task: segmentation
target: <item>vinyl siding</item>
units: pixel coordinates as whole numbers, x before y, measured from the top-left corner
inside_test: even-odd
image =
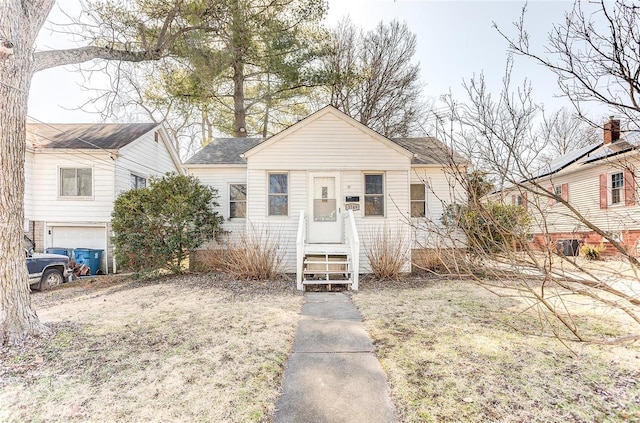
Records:
[[[202,184],[217,188],[219,197],[217,201],[220,205],[212,209],[223,216],[225,220],[223,226],[226,231],[229,231],[230,239],[235,240],[240,233],[244,230],[246,223],[246,219],[237,219],[229,220],[229,184],[234,183],[246,183],[247,179],[247,173],[246,168],[242,167],[208,168],[200,167],[196,168],[186,168],[187,174],[197,177]]]
[[[35,153],[33,163],[34,169],[31,186],[33,198],[34,220],[62,222],[106,222],[110,221],[114,195],[114,163],[106,152],[90,152],[48,151]],[[92,196],[88,198],[60,197],[60,179],[59,174],[61,168],[92,168]]]
[[[148,179],[152,176],[161,176],[168,172],[177,172],[178,170],[160,134],[157,143],[155,139],[156,130],[147,133],[133,142],[120,149],[120,155],[116,161],[116,194],[131,189],[130,175],[134,174]]]
[[[33,194],[34,184],[33,180],[34,160],[34,155],[33,150],[27,149],[25,156],[25,167],[24,171],[25,177],[24,205],[25,209],[24,211],[25,219],[32,220],[34,219],[34,198]]]

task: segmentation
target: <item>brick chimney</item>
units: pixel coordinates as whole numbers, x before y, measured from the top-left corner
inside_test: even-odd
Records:
[[[609,144],[618,141],[620,137],[620,120],[614,118],[614,116],[610,116],[609,121],[604,124],[604,144]]]

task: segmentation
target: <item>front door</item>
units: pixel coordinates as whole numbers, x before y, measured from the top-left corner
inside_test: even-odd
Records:
[[[309,196],[308,243],[342,243],[342,222],[340,198],[340,175],[338,172],[310,173],[309,180]]]

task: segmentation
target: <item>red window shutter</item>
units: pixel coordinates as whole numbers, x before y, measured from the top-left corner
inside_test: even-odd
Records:
[[[553,197],[548,197],[548,204],[549,206],[553,205],[555,201]],[[549,192],[552,196],[554,194],[554,190],[552,186],[551,186],[547,188]]]
[[[516,195],[512,195],[511,198],[511,204],[514,205],[516,204]]]
[[[562,198],[563,200],[568,202],[568,183],[564,183],[563,185],[562,183]]]
[[[525,210],[528,210],[527,193],[528,192],[523,192],[522,195],[522,205]]]
[[[630,168],[626,168],[624,172],[624,181],[625,201],[625,205],[630,206],[635,205],[636,190],[635,177],[634,173]]]
[[[599,175],[599,185],[600,205],[600,209],[606,209],[608,205],[607,184],[607,174],[605,173]]]

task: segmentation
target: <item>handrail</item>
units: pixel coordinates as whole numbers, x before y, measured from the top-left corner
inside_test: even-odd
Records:
[[[296,244],[296,281],[298,290],[303,290],[303,270],[304,250],[304,246],[306,238],[306,232],[304,211],[302,209],[300,213],[297,233]]]
[[[352,290],[358,290],[359,274],[359,265],[360,243],[353,210],[348,210],[347,215],[346,236],[350,251],[352,267],[351,272],[352,280],[352,284],[351,286]]]

